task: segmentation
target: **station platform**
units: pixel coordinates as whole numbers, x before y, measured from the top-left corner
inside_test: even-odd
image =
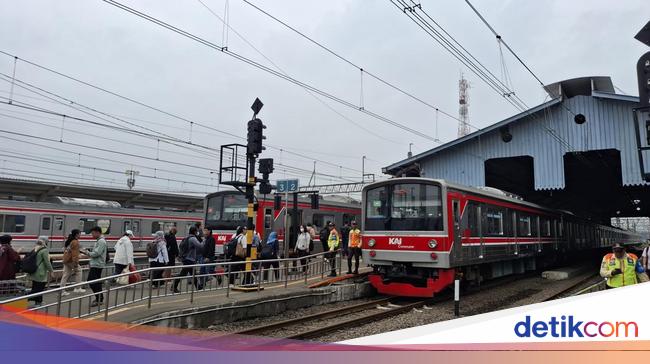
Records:
[[[147,299],[110,308],[107,312],[105,306],[90,307],[91,298],[80,300],[80,305],[73,306],[62,305],[58,314],[63,317],[68,317],[69,313],[73,316],[80,312],[86,313],[83,319],[127,324],[131,326],[148,325],[183,328],[207,327],[212,323],[226,322],[266,315],[274,311],[282,312],[283,310],[357,298],[367,293],[362,293],[359,284],[371,269],[367,267],[360,270],[360,275],[349,275],[343,274],[333,278],[317,276],[287,282],[285,287],[284,281],[261,284],[259,291],[254,287],[247,291],[240,291],[233,287],[213,290],[194,291],[192,296],[188,291],[186,279],[182,279],[181,294],[172,294],[170,289],[171,281],[167,283],[167,292],[151,299],[151,304]],[[56,302],[56,297],[45,296],[43,307]],[[135,288],[136,293],[129,289],[125,291],[126,296],[140,295],[140,289]],[[89,289],[83,294],[72,293],[64,298],[69,299],[78,296],[91,294]],[[113,306],[115,300],[114,296],[108,298]],[[56,315],[53,309],[45,313]],[[345,291],[339,288],[347,285]]]

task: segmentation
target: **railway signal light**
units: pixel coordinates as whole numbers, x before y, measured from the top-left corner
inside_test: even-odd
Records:
[[[248,121],[247,146],[247,154],[260,154],[266,148],[263,145],[263,140],[267,138],[263,135],[263,131],[266,127],[260,119],[256,118]]]

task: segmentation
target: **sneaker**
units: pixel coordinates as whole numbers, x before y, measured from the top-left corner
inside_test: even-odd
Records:
[[[101,305],[102,303],[103,302],[93,301],[90,305],[90,307],[97,307]]]
[[[174,289],[172,292],[176,294],[178,294],[182,292],[177,289]]]
[[[351,275],[349,274],[353,274],[352,271],[347,271],[346,274]]]
[[[86,291],[85,289],[78,287],[80,288],[76,288],[72,291],[75,293],[85,293]]]
[[[70,292],[68,291],[63,291],[62,294],[62,296],[66,296],[70,295]]]

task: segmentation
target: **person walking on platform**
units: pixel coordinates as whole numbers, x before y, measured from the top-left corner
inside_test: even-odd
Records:
[[[328,240],[330,232],[330,228],[329,226],[331,223],[331,221],[327,221],[323,228],[319,231],[319,239],[322,245],[322,251],[326,253],[329,249],[328,244]]]
[[[203,258],[202,264],[214,263],[216,260],[215,252],[216,248],[216,242],[213,235],[213,230],[206,228],[203,229],[204,242],[204,246],[202,254]],[[205,286],[205,283],[212,278],[207,274],[215,271],[215,265],[211,266],[203,266],[200,270],[200,274],[204,276],[201,279],[201,286]]]
[[[600,274],[602,278],[607,278],[607,289],[616,288],[635,284],[639,282],[637,274],[641,274],[645,275],[642,267],[636,255],[630,253],[626,253],[624,245],[617,243],[612,246],[613,253],[610,253],[604,256],[601,265]]]
[[[167,266],[169,261],[168,252],[166,244],[165,236],[163,231],[157,231],[154,235],[154,239],[153,241],[156,245],[157,256],[154,258],[148,258],[151,268],[163,267]],[[166,283],[167,282],[161,281],[164,270],[158,269],[152,272],[152,286],[157,287]]]
[[[67,238],[64,244],[64,251],[62,260],[63,266],[63,274],[61,280],[60,286],[65,287],[71,277],[74,275],[77,284],[82,282],[82,278],[81,270],[79,265],[80,251],[80,245],[79,240],[80,234],[80,230],[76,229],[73,229]],[[79,286],[72,291],[75,293],[84,293],[86,290]],[[71,293],[68,291],[63,291],[61,295],[66,296]]]
[[[204,245],[197,238],[198,233],[196,225],[189,228],[189,234],[181,243],[179,247],[179,253],[184,266],[196,264],[197,258],[202,250]],[[190,276],[194,276],[194,271],[194,267],[183,267],[174,282],[173,291],[175,293],[181,293],[178,289],[181,277]],[[198,283],[198,279],[194,277],[193,282],[194,286],[199,290],[201,289]]]
[[[134,265],[133,245],[130,239],[134,236],[132,230],[126,230],[124,234],[116,243],[114,247],[115,253],[113,260],[114,266],[114,275],[117,275],[123,273],[124,269],[130,265]]]
[[[262,261],[262,267],[264,271],[263,279],[267,281],[268,275],[268,269],[273,268],[274,276],[277,281],[279,278],[279,262],[277,261],[269,262],[268,260],[278,259],[278,253],[279,245],[276,232],[272,231],[269,235],[267,241],[262,248],[260,253]]]
[[[345,222],[343,227],[342,227],[340,232],[341,234],[340,238],[341,240],[341,246],[342,244],[341,251],[342,257],[348,257],[349,252],[348,250],[349,234],[351,229],[349,223],[350,222]]]
[[[166,245],[168,252],[168,260],[169,258],[168,266],[172,267],[175,266],[176,260],[179,254],[179,249],[176,237],[177,231],[177,227],[172,227],[167,234],[165,234]]]
[[[650,244],[648,244],[644,249],[642,253],[642,265],[646,273],[650,271]]]
[[[352,259],[355,258],[355,267],[354,274],[358,276],[359,260],[361,253],[361,234],[360,230],[357,225],[356,221],[352,221],[352,226],[349,232],[348,262],[348,270],[347,274],[352,274]]]
[[[108,249],[106,241],[102,233],[102,229],[98,226],[96,226],[91,229],[91,235],[96,241],[91,251],[84,249],[80,252],[91,258],[89,263],[90,269],[87,279],[88,282],[101,278],[103,269],[106,263],[108,254]],[[101,306],[104,300],[104,296],[102,292],[103,288],[101,282],[88,284],[95,295],[95,301],[91,302],[91,307]]]
[[[31,294],[43,292],[49,280],[50,275],[53,271],[50,259],[49,251],[47,247],[48,238],[44,236],[40,236],[34,249],[36,256],[36,271],[32,273],[29,273],[29,277],[32,282]],[[34,301],[37,306],[41,305],[44,297],[41,295],[28,299]]]
[[[298,235],[294,250],[298,257],[303,257],[309,255],[310,234],[309,233],[304,225],[300,225],[299,229],[300,231]],[[302,266],[302,270],[306,272],[308,268],[307,265],[307,258],[299,260]]]
[[[11,245],[12,237],[11,235],[2,235],[0,238],[0,284],[2,284],[1,281],[16,280],[16,266],[20,260],[20,248],[17,252]]]
[[[340,235],[336,228],[334,223],[330,223],[329,228],[330,232],[327,240],[329,253],[330,264],[331,270],[330,277],[337,277],[336,270],[336,255],[339,248],[340,242]]]

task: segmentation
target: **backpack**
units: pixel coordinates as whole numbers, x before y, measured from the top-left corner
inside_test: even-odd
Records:
[[[38,268],[37,259],[37,251],[33,250],[22,259],[21,266],[23,272],[25,273],[32,274],[36,272]]]
[[[182,258],[180,259],[185,259],[189,252],[189,236],[183,239],[179,245],[179,256]]]
[[[260,255],[262,259],[274,259],[272,246],[266,242],[260,242]]]
[[[320,231],[319,236],[321,242],[327,242],[329,235],[329,228],[328,230],[327,227]]]
[[[236,249],[238,242],[239,235],[235,235],[228,243],[224,244],[224,254],[227,259],[231,259],[235,254]]]
[[[147,257],[153,259],[157,258],[158,254],[158,246],[157,242],[153,241],[151,241],[147,243],[146,248],[146,253]]]

